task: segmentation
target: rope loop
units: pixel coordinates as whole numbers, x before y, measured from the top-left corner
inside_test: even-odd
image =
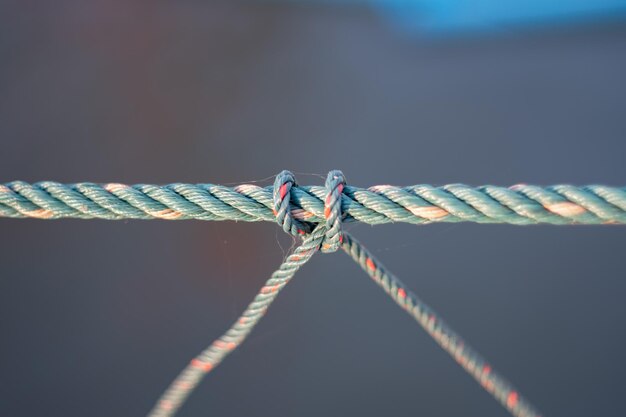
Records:
[[[335,252],[340,246],[343,241],[342,228],[342,221],[344,217],[341,205],[342,195],[346,182],[344,175],[340,170],[334,170],[329,172],[325,183],[326,193],[324,204],[324,214],[325,222],[316,224],[301,221],[293,217],[292,212],[290,195],[292,188],[298,186],[294,174],[289,171],[285,170],[276,175],[273,191],[274,213],[277,222],[285,232],[297,236],[308,236],[319,227],[324,227],[324,238],[321,243],[320,250],[325,253]]]
[[[290,200],[290,194],[292,187],[297,186],[295,176],[289,170],[284,170],[276,176],[273,189],[274,214],[277,222],[283,229],[287,233],[297,236],[303,236],[311,233],[311,229],[310,225],[293,218],[291,211]]]
[[[325,253],[335,252],[340,246],[343,241],[342,226],[343,215],[342,210],[342,195],[346,182],[345,177],[341,171],[337,170],[329,171],[325,184],[326,194],[324,205],[324,216],[326,220],[326,230],[325,237],[320,250]]]

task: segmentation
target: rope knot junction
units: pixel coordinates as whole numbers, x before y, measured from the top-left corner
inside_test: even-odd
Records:
[[[314,224],[295,219],[292,214],[291,197],[291,191],[297,184],[294,174],[285,169],[276,176],[273,189],[274,214],[277,222],[285,232],[293,235],[306,237],[319,228],[318,232],[324,232],[324,237],[320,245],[321,252],[330,253],[337,251],[343,242],[342,223],[344,216],[342,209],[342,195],[346,182],[345,175],[339,170],[333,170],[328,173],[325,183],[324,216],[326,222]]]

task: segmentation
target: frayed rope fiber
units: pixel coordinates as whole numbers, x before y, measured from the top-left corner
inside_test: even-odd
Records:
[[[53,219],[60,218],[142,219],[276,221],[286,233],[302,238],[302,242],[275,271],[237,321],[220,337],[190,362],[163,394],[148,417],[172,417],[205,376],[242,343],[298,269],[318,251],[329,253],[342,249],[467,372],[514,417],[540,417],[539,413],[517,390],[498,373],[430,308],[413,293],[350,234],[342,230],[343,222],[356,221],[372,224],[394,222],[423,223],[471,221],[483,223],[538,224],[626,224],[626,188],[599,186],[576,187],[567,185],[544,187],[518,185],[509,188],[486,186],[476,188],[458,184],[439,187],[420,185],[406,187],[376,186],[365,189],[347,186],[343,172],[335,170],[329,173],[324,187],[298,185],[294,175],[287,170],[278,174],[272,188],[246,184],[232,188],[216,185],[171,184],[166,186],[80,183],[68,185],[51,182],[36,183],[12,182],[0,186],[0,217]]]

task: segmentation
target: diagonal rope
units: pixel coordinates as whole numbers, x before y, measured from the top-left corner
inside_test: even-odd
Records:
[[[208,373],[212,370],[229,354],[243,342],[265,313],[267,309],[292,278],[297,270],[308,261],[319,248],[326,232],[324,227],[320,227],[305,238],[300,246],[295,249],[272,275],[239,318],[224,334],[192,360],[167,389],[150,413],[148,417],[166,417],[173,416]]]
[[[437,313],[414,294],[395,276],[386,269],[368,250],[348,233],[344,233],[342,248],[398,305],[417,321],[420,326],[467,372],[490,394],[498,401],[515,417],[539,417],[540,415],[530,403],[520,395],[518,391],[499,374],[492,367],[485,359],[468,345],[464,341],[456,332],[441,319]]]
[[[347,232],[343,232],[341,247],[397,304],[416,320],[425,331],[490,394],[508,410],[514,417],[541,417],[535,409],[518,391],[441,319],[437,313],[414,294],[396,277],[392,274],[361,244]],[[209,372],[213,370],[222,360],[242,343],[259,321],[278,294],[293,277],[296,271],[316,253],[323,241],[326,230],[323,226],[304,239],[302,244],[284,262],[261,289],[253,301],[230,329],[190,362],[164,393],[150,413],[148,417],[170,417],[174,415]]]

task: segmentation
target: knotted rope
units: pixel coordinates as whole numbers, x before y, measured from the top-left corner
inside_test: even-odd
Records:
[[[326,232],[321,247],[321,252],[328,253],[336,251],[342,242],[342,222],[343,218],[341,202],[342,193],[346,182],[342,171],[335,170],[328,173],[325,185],[324,210],[324,224]],[[284,170],[276,176],[273,193],[274,207],[273,211],[277,222],[286,232],[296,236],[308,235],[315,225],[294,218],[291,206],[291,193],[292,187],[297,186],[295,178],[291,172]]]
[[[260,187],[246,183],[233,188],[209,184],[136,185],[79,183],[66,185],[49,181],[32,184],[18,181],[0,185],[0,217],[52,219],[65,218],[204,220],[276,221],[285,232],[303,239],[301,244],[284,261],[262,288],[241,316],[228,331],[192,360],[165,392],[151,412],[149,417],[164,417],[174,415],[205,375],[213,369],[231,352],[242,343],[286,284],[292,279],[296,271],[318,251],[333,252],[340,247],[358,263],[370,276],[399,306],[416,319],[426,332],[515,417],[540,417],[534,408],[477,353],[473,350],[428,306],[412,293],[356,240],[341,228],[343,222],[359,221],[370,224],[406,222],[415,224],[468,221],[483,223],[538,224],[626,224],[626,188],[595,185],[583,187],[557,185],[543,188],[529,185],[517,185],[509,188],[490,186],[474,187],[458,184],[435,187],[428,185],[401,187],[382,185],[365,189],[347,186],[342,171],[330,171],[324,187],[299,186],[293,174],[287,170],[277,175],[273,187]]]
[[[277,222],[287,233],[303,237],[303,241],[272,275],[241,316],[225,333],[189,363],[164,393],[148,417],[172,417],[205,376],[212,370],[231,352],[242,343],[286,284],[292,279],[296,271],[319,250],[323,252],[334,252],[340,247],[358,263],[370,276],[397,304],[414,317],[427,333],[515,417],[540,417],[534,408],[477,353],[473,350],[428,306],[412,293],[356,240],[342,229],[342,193],[345,188],[345,178],[340,171],[330,171],[325,184],[324,209],[324,223],[313,224],[294,218],[291,192],[297,188],[295,177],[288,171],[284,171],[276,176],[273,193],[273,212]]]

